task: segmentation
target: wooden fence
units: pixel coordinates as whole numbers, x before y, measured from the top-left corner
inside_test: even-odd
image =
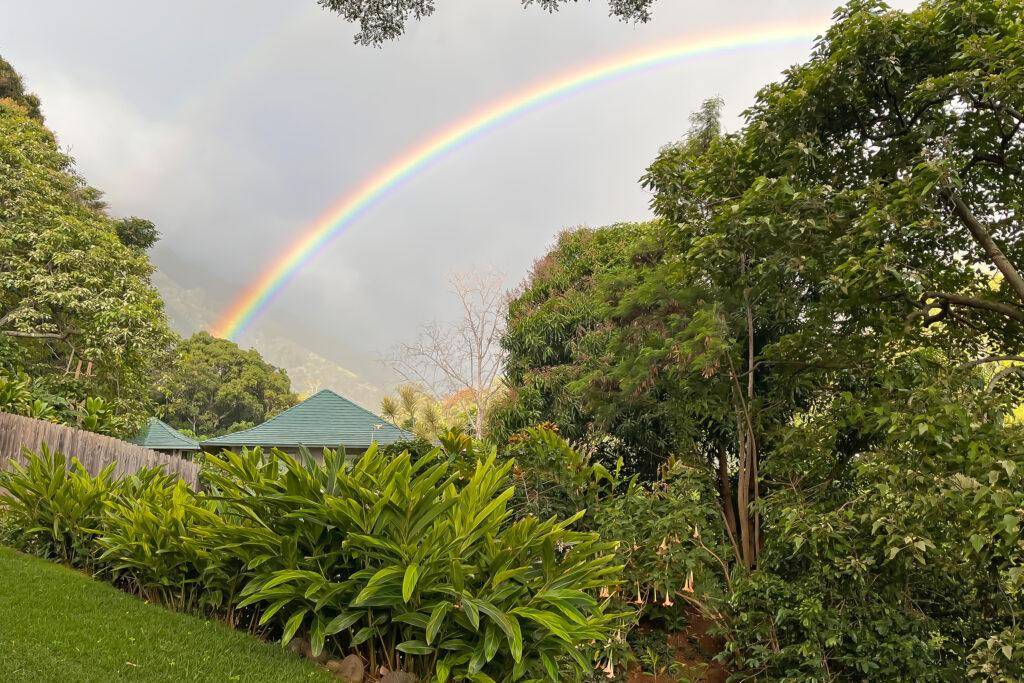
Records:
[[[77,458],[90,473],[95,475],[111,463],[115,463],[114,478],[132,474],[143,468],[163,467],[168,474],[175,474],[184,480],[193,488],[198,488],[198,464],[173,455],[164,454],[110,437],[62,425],[6,413],[0,413],[0,469],[6,469],[10,460],[25,464],[23,449],[37,451],[42,443],[46,443],[50,449],[64,453],[69,463],[72,457]]]

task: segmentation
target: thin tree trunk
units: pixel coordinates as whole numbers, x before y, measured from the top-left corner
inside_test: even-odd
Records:
[[[741,561],[741,553],[739,544],[737,540],[738,534],[734,494],[731,479],[728,471],[727,454],[720,452],[717,456],[717,470],[722,509],[728,535],[734,550],[737,561]]]

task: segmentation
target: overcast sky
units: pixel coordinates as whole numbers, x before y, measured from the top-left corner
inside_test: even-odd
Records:
[[[494,99],[561,71],[649,44],[741,26],[827,18],[835,3],[815,0],[660,0],[650,24],[634,26],[609,18],[604,0],[575,4],[552,16],[516,0],[437,0],[438,11],[380,50],[352,45],[353,26],[308,0],[56,1],[0,0],[0,50],[42,99],[45,117],[90,183],[105,192],[113,214],[150,217],[164,235],[152,256],[158,266],[186,286],[203,288],[212,304],[225,305],[326,208],[377,168],[434,130]],[[682,136],[690,113],[705,99],[718,94],[726,99],[726,126],[733,129],[758,88],[807,55],[809,43],[705,56],[591,89],[504,125],[434,165],[366,214],[303,271],[255,326],[282,329],[333,359],[375,358],[395,342],[411,338],[423,321],[448,317],[454,308],[444,280],[451,270],[488,264],[508,273],[510,284],[520,281],[562,228],[648,218],[648,196],[636,182],[661,146]]]

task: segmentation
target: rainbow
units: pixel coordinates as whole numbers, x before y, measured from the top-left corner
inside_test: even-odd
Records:
[[[371,208],[429,165],[513,118],[570,96],[584,89],[661,66],[700,56],[737,50],[810,41],[823,30],[825,23],[817,21],[753,27],[720,34],[682,40],[617,55],[539,82],[495,101],[443,128],[398,156],[327,210],[237,298],[210,332],[216,336],[233,340],[265,311],[274,299],[306,264]]]

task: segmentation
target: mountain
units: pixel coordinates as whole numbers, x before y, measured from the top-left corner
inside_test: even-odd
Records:
[[[386,392],[379,384],[311,350],[293,339],[273,332],[261,331],[245,335],[247,345],[257,349],[267,362],[285,369],[291,378],[293,390],[305,397],[322,389],[329,388],[376,413]],[[153,274],[152,281],[163,297],[169,324],[178,334],[189,336],[200,330],[209,329],[217,318],[216,305],[202,288],[186,288],[160,268]]]

